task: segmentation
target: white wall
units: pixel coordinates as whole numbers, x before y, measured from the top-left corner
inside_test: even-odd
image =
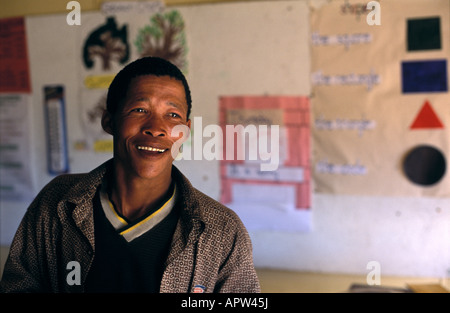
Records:
[[[312,203],[313,229],[310,233],[251,232],[256,266],[326,272],[368,273],[366,266],[369,261],[380,261],[382,274],[391,275],[444,277],[450,265],[450,199],[359,197],[314,194]],[[189,80],[193,98],[193,116],[202,116],[204,125],[218,123],[218,97],[225,95],[309,95],[311,88],[309,80],[309,26],[307,1],[276,1],[272,2],[252,2],[178,7],[185,20],[189,53]],[[78,63],[81,47],[76,46],[77,29],[66,25],[64,15],[27,18],[27,27],[31,64],[33,95],[32,113],[34,117],[32,127],[34,176],[37,191],[52,178],[46,174],[46,156],[42,104],[42,85],[57,83],[66,85],[68,109],[69,145],[81,136],[78,101]],[[184,161],[176,163],[198,188],[217,199],[220,191],[218,163],[206,161]],[[0,202],[0,238],[2,246],[9,244],[28,203]],[[72,171],[87,171],[95,167],[110,156],[81,153],[71,149],[70,155]]]

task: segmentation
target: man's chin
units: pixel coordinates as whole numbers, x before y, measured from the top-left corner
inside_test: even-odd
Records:
[[[135,165],[135,171],[138,176],[144,179],[154,179],[161,178],[167,176],[171,177],[171,174],[172,162],[153,162],[148,161],[144,162],[138,162],[140,163]]]

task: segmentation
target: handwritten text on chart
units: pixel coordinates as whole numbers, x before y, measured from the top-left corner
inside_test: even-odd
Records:
[[[357,130],[359,136],[362,136],[364,131],[374,129],[376,126],[376,122],[373,120],[369,120],[364,118],[358,119],[342,119],[338,118],[334,120],[328,120],[323,118],[323,116],[319,116],[321,117],[315,119],[315,125],[316,129],[321,130]]]
[[[313,85],[327,85],[325,86],[334,85],[350,85],[348,86],[357,85],[366,85],[369,92],[374,85],[378,85],[382,79],[380,77],[372,68],[368,74],[356,74],[354,73],[338,75],[324,75],[321,70],[314,72],[311,76]]]
[[[296,182],[299,183],[304,182],[305,175],[304,168],[300,167],[280,167],[275,171],[261,171],[257,165],[258,164],[250,164],[231,164],[227,165],[227,175],[229,178],[247,180],[272,181]]]
[[[366,175],[368,171],[365,165],[361,165],[358,160],[355,164],[332,164],[326,160],[322,160],[317,163],[315,169],[317,173],[333,174],[344,175],[354,175],[352,176]]]
[[[344,34],[332,35],[320,35],[319,32],[312,32],[312,43],[314,46],[343,45],[347,49],[352,45],[371,43],[372,39],[372,35],[369,33]]]

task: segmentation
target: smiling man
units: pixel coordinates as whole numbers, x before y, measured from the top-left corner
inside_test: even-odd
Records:
[[[0,285],[2,292],[240,292],[260,292],[260,287],[253,264],[251,243],[247,231],[235,213],[194,188],[173,164],[172,147],[183,135],[172,137],[174,127],[181,125],[190,128],[191,95],[185,77],[174,65],[160,58],[146,57],[129,64],[115,77],[108,91],[107,106],[102,119],[103,129],[114,137],[114,157],[88,174],[71,174],[57,177],[42,190],[27,210],[13,241]]]

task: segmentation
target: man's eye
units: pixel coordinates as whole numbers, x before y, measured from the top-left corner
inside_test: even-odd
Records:
[[[169,116],[173,118],[177,118],[181,116],[176,113],[169,113]]]
[[[131,111],[131,112],[144,113],[146,112],[146,110],[142,108],[137,108],[132,110]]]

